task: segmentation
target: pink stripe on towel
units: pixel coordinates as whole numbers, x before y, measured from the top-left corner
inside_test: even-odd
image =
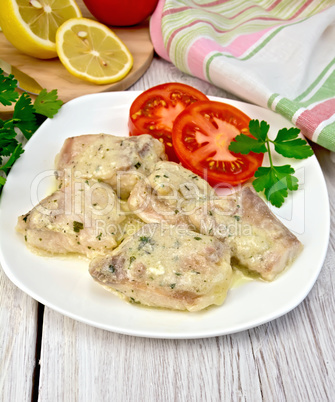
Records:
[[[167,51],[165,48],[162,33],[162,14],[165,2],[165,0],[159,0],[159,1],[155,10],[151,17],[150,22],[150,32],[151,40],[153,44],[154,48],[158,55],[168,61],[171,61]]]
[[[316,105],[314,108],[303,111],[296,121],[296,126],[301,129],[302,133],[303,134],[311,139],[311,134],[313,134],[319,125],[324,121],[328,119],[335,114],[335,98],[332,98],[325,101]]]
[[[240,36],[227,46],[222,46],[212,39],[208,38],[201,38],[195,41],[190,47],[187,59],[189,68],[191,73],[202,79],[206,79],[204,70],[207,56],[208,57],[211,52],[219,52],[231,55],[235,57],[239,57],[245,53],[250,48],[259,41],[259,39],[273,28],[268,28],[252,34]]]

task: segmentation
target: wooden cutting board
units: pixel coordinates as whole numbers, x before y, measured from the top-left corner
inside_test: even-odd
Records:
[[[48,90],[57,89],[59,98],[65,102],[82,95],[102,92],[107,91],[119,91],[127,89],[141,77],[150,65],[152,60],[154,51],[150,38],[148,21],[132,27],[110,27],[120,38],[126,45],[132,54],[134,59],[134,64],[132,69],[128,75],[120,81],[112,84],[104,85],[97,85],[89,83],[71,75],[65,68],[58,59],[41,60],[25,55],[12,46],[7,40],[2,32],[0,32],[0,47],[1,51],[0,58],[13,65],[36,79],[42,87]],[[82,0],[77,0],[77,3],[85,17],[95,19],[87,9]]]

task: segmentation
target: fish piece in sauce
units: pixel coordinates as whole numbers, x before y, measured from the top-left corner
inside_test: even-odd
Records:
[[[144,226],[135,234],[127,238],[114,250],[106,256],[98,257],[91,261],[89,269],[91,275],[97,282],[117,295],[131,302],[138,303],[148,306],[179,310],[198,311],[212,305],[221,305],[225,299],[231,283],[232,272],[229,247],[215,237],[200,234],[178,226],[170,226],[152,223]]]
[[[23,234],[27,245],[37,250],[52,254],[61,254],[76,253],[91,257],[110,251],[117,246],[119,234],[117,229],[126,218],[121,209],[119,201],[113,189],[107,184],[94,181],[77,181],[71,186],[63,187],[44,199],[28,213],[18,218],[17,230]]]
[[[206,200],[215,195],[214,191],[208,183],[200,177],[177,163],[166,161],[157,163],[152,173],[147,177],[138,182],[131,192],[128,202],[129,209],[147,223],[156,223],[165,222],[172,225],[189,225],[189,220],[188,216],[190,212],[189,204],[194,208],[197,203],[201,203]]]
[[[149,175],[153,170],[156,163],[167,158],[164,149],[164,145],[159,141],[147,134],[134,137],[122,137],[105,134],[89,134],[69,138],[65,141],[61,150],[56,159],[56,168],[58,172],[58,179],[61,184],[66,180],[67,175],[75,173],[77,177],[84,179],[93,179],[102,181],[112,186],[120,198],[127,198],[135,185],[141,178]]]
[[[212,202],[206,202],[206,208],[199,207],[189,218],[192,223],[200,232],[221,238],[230,247],[233,261],[238,265],[254,273],[259,274],[261,278],[271,281],[295,260],[302,250],[303,246],[296,236],[273,214],[266,204],[257,194],[252,186],[246,185],[241,191],[221,199],[217,199]]]

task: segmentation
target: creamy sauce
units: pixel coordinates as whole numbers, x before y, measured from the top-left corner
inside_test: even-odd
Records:
[[[235,268],[233,268],[233,272],[231,286],[230,288],[232,289],[237,288],[256,279],[256,278],[249,275],[248,275],[240,270]]]
[[[53,176],[48,187],[48,189],[46,193],[46,196],[50,195],[57,191],[59,187],[59,184],[55,176]]]
[[[173,226],[162,226],[158,224],[146,224],[139,232],[128,238],[115,250],[106,256],[92,261],[90,265],[90,273],[98,282],[126,295],[134,303],[140,303],[150,306],[164,307],[179,310],[197,311],[213,304],[221,305],[225,298],[231,281],[230,253],[228,248],[221,242],[213,237],[197,233],[184,228]]]

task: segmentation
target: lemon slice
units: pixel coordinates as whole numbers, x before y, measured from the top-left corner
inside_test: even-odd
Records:
[[[74,18],[65,22],[58,30],[56,36],[56,45],[58,55],[62,63],[69,72],[77,77],[91,82],[97,84],[103,84],[112,83],[120,80],[125,77],[133,66],[133,57],[122,41],[106,26],[96,21],[84,18]]]
[[[55,41],[56,31],[63,22],[74,17],[82,17],[81,11],[74,0],[0,0],[0,25],[6,38],[18,49],[24,53],[35,57],[44,59],[57,57]]]

